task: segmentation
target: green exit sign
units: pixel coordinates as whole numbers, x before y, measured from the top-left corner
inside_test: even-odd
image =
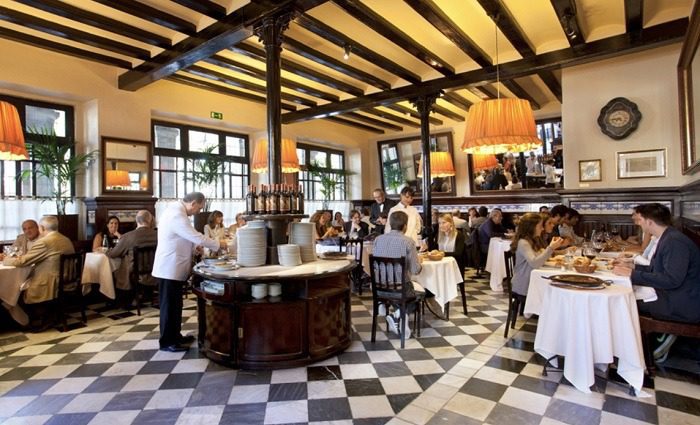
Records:
[[[223,113],[219,112],[211,111],[210,113],[210,117],[214,119],[222,120],[223,118]]]

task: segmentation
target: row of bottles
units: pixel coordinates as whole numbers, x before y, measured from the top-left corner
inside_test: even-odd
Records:
[[[249,185],[246,197],[246,214],[303,214],[304,210],[304,195],[300,184],[298,190],[293,186],[285,184],[276,184],[272,185],[262,185],[259,194],[255,185]]]

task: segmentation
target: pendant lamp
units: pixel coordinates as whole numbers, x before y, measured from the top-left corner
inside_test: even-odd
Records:
[[[19,114],[15,106],[7,102],[0,101],[0,160],[20,160],[29,158],[25,145],[25,141]]]
[[[496,30],[496,51],[497,99],[482,101],[471,106],[468,113],[465,136],[462,149],[465,153],[478,154],[495,154],[509,152],[517,152],[537,149],[542,145],[542,141],[537,137],[533,113],[528,101],[516,98],[500,98],[500,76],[498,60],[498,32],[497,25],[498,17],[495,17],[494,22]]]
[[[455,170],[451,155],[449,152],[430,152],[430,170],[431,178],[442,177],[440,178],[455,176]],[[423,175],[423,159],[421,155],[419,162],[417,177],[422,179]]]
[[[491,169],[500,163],[498,161],[494,155],[489,155],[474,154],[472,157],[472,171],[479,171],[485,169]]]
[[[131,186],[131,181],[127,170],[106,170],[106,187],[110,188],[119,187],[127,187],[127,188]]]
[[[300,171],[298,157],[296,151],[296,143],[293,139],[283,138],[282,141],[282,148],[281,163],[282,173],[294,173]],[[256,145],[256,146],[251,164],[251,172],[259,174],[268,172],[268,144],[267,140],[260,140]]]

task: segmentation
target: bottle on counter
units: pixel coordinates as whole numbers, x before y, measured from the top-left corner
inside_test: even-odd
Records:
[[[280,214],[280,200],[279,183],[272,186],[271,192],[268,195],[268,204],[269,202],[268,214]]]
[[[295,187],[290,185],[289,191],[290,207],[290,213],[293,214],[299,214],[298,202],[296,189]]]
[[[283,184],[280,193],[279,209],[281,214],[289,214],[291,211],[290,193],[287,186]]]
[[[256,186],[254,185],[248,185],[248,192],[246,196],[246,214],[250,215],[256,213],[256,205],[257,201]]]
[[[297,191],[298,214],[303,214],[304,212],[304,197],[302,185],[300,183],[298,193]]]
[[[266,214],[267,202],[267,191],[266,193],[265,185],[261,185],[261,190],[259,195],[257,196],[256,203],[255,213],[261,215],[262,215]]]

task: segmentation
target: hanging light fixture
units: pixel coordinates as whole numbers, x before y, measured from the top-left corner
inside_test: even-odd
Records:
[[[493,19],[496,30],[496,47],[497,99],[482,101],[471,106],[469,110],[464,141],[461,148],[465,153],[478,154],[496,154],[510,151],[517,152],[536,149],[542,145],[542,141],[537,137],[533,113],[528,101],[516,98],[500,98],[500,76],[498,58],[498,43],[497,16]]]
[[[350,44],[345,44],[344,49],[344,54],[343,56],[344,60],[348,60],[350,56],[351,50],[352,49]]]
[[[472,171],[479,171],[485,169],[490,169],[494,167],[499,164],[497,158],[493,155],[487,155],[474,154],[472,157]]]
[[[430,172],[431,178],[441,178],[455,176],[455,170],[452,158],[450,152],[430,152]],[[417,177],[422,179],[423,175],[423,159],[422,155],[419,161]]]
[[[18,112],[14,105],[0,100],[0,160],[20,160],[29,158],[25,145],[24,134]]]
[[[110,188],[114,188],[118,187],[123,188],[129,188],[131,185],[131,181],[127,170],[106,170],[106,187]]]
[[[296,143],[293,139],[283,138],[282,141],[282,148],[281,163],[282,173],[294,173],[300,171],[298,157],[296,151]],[[267,140],[260,140],[256,145],[256,146],[251,164],[251,172],[259,174],[268,172],[268,144]]]

